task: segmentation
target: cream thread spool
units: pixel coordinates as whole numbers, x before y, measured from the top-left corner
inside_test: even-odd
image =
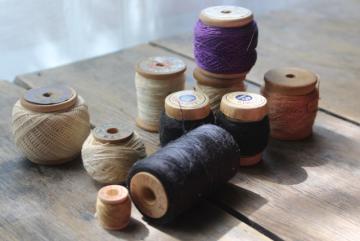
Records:
[[[69,87],[60,85],[55,85],[28,90],[21,99],[16,102],[12,112],[12,129],[16,145],[25,155],[30,161],[40,164],[52,165],[64,163],[70,161],[75,158],[80,154],[82,144],[90,132],[90,126],[88,109],[83,99],[77,95],[76,91]]]
[[[185,77],[184,73],[186,69],[185,63],[181,60],[175,57],[151,57],[139,62],[136,66],[135,82],[137,94],[137,103],[138,113],[136,122],[139,127],[145,130],[158,133],[160,121],[160,115],[164,108],[164,103],[166,96],[173,92],[183,90],[185,85]]]
[[[128,224],[130,220],[131,214],[131,201],[129,197],[128,191],[125,187],[118,185],[111,185],[101,188],[98,192],[96,204],[96,213],[95,215],[98,220],[100,224],[104,229],[111,230],[117,230],[124,229]]]
[[[82,156],[84,167],[91,177],[98,182],[106,184],[114,184],[123,182],[126,180],[129,170],[136,161],[145,157],[146,157],[145,147],[139,136],[130,129],[121,127],[120,125],[114,124],[105,124],[95,128],[88,137],[84,143],[82,149]]]
[[[319,82],[317,75],[305,69],[290,67],[285,68],[280,68],[269,70],[264,76],[265,84],[262,89],[263,95],[267,97],[268,101],[271,132],[271,137],[282,140],[298,140],[306,138],[312,134],[312,128],[317,112],[319,96],[319,91],[316,86]]]
[[[266,117],[267,114],[267,102],[266,98],[260,95],[252,93],[246,92],[235,92],[224,95],[221,102],[220,111],[224,116],[227,119],[231,122],[236,123],[247,123],[262,122],[266,118],[266,122],[264,122],[264,126],[260,133],[267,131],[266,136],[261,136],[257,139],[261,139],[261,145],[266,146],[261,149],[266,147],[268,138],[268,121]],[[242,154],[240,161],[240,166],[247,166],[256,164],[261,161],[262,155],[262,150],[254,155],[249,156]],[[218,124],[229,131],[234,137],[237,141],[240,138],[243,143],[247,141],[242,139],[246,138],[246,136],[234,136],[234,133],[223,125],[222,124],[220,119],[218,117]],[[239,143],[240,151],[241,153],[244,146]],[[245,134],[248,136],[252,136],[254,134]],[[254,135],[252,138],[255,139]],[[251,130],[246,130],[247,132]],[[255,129],[252,131],[256,131]]]
[[[222,98],[225,94],[237,91],[246,91],[246,86],[244,82],[245,75],[238,78],[230,79],[223,79],[215,77],[211,75],[207,75],[198,67],[194,69],[193,76],[197,83],[195,89],[207,95],[209,98],[211,109],[215,112],[219,110],[220,104]]]

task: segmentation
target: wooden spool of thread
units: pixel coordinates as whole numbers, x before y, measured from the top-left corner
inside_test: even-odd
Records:
[[[240,166],[247,166],[256,164],[261,160],[263,151],[267,145],[269,136],[269,121],[267,115],[267,101],[265,97],[257,94],[245,92],[235,92],[224,95],[221,102],[220,111],[218,112],[216,120],[218,125],[228,131],[232,135],[239,145],[241,153]]]
[[[197,65],[207,76],[220,79],[244,79],[247,73],[255,63],[257,56],[256,50],[257,45],[258,31],[256,23],[253,18],[252,12],[248,9],[237,6],[213,6],[202,10],[200,14],[199,19],[194,29],[194,54]]]
[[[131,201],[128,194],[128,190],[124,187],[119,185],[110,185],[101,188],[98,192],[96,206],[96,216],[100,224],[104,229],[111,230],[117,230],[124,229],[128,224],[130,220],[131,212]]]
[[[60,85],[54,85],[45,87],[31,89],[26,92],[13,108],[12,117],[12,129],[16,145],[25,155],[30,161],[40,164],[53,165],[67,162],[77,157],[80,153],[82,144],[90,132],[90,126],[88,108],[82,98],[78,96],[75,90],[69,87]]]
[[[145,147],[139,136],[129,128],[125,128],[118,124],[105,124],[95,128],[85,141],[82,148],[82,157],[84,166],[89,175],[98,182],[108,184],[115,184],[123,182],[126,180],[129,170],[136,161],[145,157],[146,157]]]
[[[160,121],[160,115],[164,108],[164,102],[167,95],[177,91],[183,90],[185,85],[185,77],[184,73],[186,69],[186,65],[182,60],[175,57],[150,57],[139,62],[136,66],[135,82],[137,93],[137,101],[138,113],[136,122],[139,127],[145,130],[158,133]]]
[[[219,109],[221,100],[223,95],[233,92],[238,91],[245,91],[246,89],[244,82],[245,75],[240,77],[241,78],[224,79],[212,76],[213,75],[206,75],[208,74],[198,67],[194,69],[193,76],[197,83],[196,90],[201,92],[205,94],[209,97],[209,101],[211,108],[213,112],[217,112]]]
[[[176,217],[218,189],[231,178],[236,174],[240,155],[240,151],[238,146],[234,139],[227,131],[215,125],[207,124],[199,127],[189,132],[183,136],[171,142],[147,158],[137,162],[132,168],[129,174],[128,181],[128,185],[133,202],[147,220],[155,223],[162,224],[169,223]]]
[[[270,125],[271,129],[271,137],[282,140],[298,140],[306,138],[312,134],[312,129],[317,112],[319,96],[319,89],[317,88],[318,80],[318,76],[315,74],[307,70],[299,68],[276,68],[268,71],[264,77],[265,81],[265,85],[262,89],[262,93],[268,100]]]
[[[168,143],[178,138],[189,131],[195,128],[204,124],[214,124],[214,116],[210,108],[209,104],[209,100],[207,96],[200,92],[195,91],[191,90],[185,90],[183,91],[176,92],[167,96],[165,100],[165,110],[162,114],[160,121],[160,132],[159,134],[161,146],[164,146]]]

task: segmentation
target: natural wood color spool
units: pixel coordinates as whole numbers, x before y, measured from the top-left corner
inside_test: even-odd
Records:
[[[247,92],[233,92],[223,96],[220,106],[220,110],[228,119],[232,121],[243,122],[253,122],[262,120],[266,116],[267,112],[267,102],[266,98],[258,94],[251,93]],[[262,156],[262,152],[253,156],[245,157],[241,157],[240,162],[240,166],[246,166],[253,165],[261,161]]]
[[[182,91],[179,91],[171,94],[166,97],[165,102],[165,111],[168,116],[175,119],[180,120],[199,120],[204,118],[208,116],[211,111],[208,97],[203,93],[191,90],[186,90]]]
[[[160,218],[165,215],[167,211],[169,206],[167,194],[163,185],[158,178],[151,174],[146,172],[139,172],[132,177],[130,181],[130,191],[133,201],[143,214],[152,218]]]
[[[313,73],[305,69],[298,68],[292,67],[287,67],[285,68],[280,68],[272,69],[266,72],[264,76],[265,84],[265,88],[267,92],[277,93],[285,95],[305,95],[313,91],[316,87],[318,81],[318,77]]]
[[[197,72],[198,72],[205,76],[209,78],[222,79],[234,79],[245,80],[247,73],[248,72],[240,73],[226,74],[214,73],[210,72],[199,67],[197,67]]]
[[[128,190],[124,187],[120,185],[110,185],[102,187],[99,191],[98,194],[99,199],[104,203],[109,204],[119,204],[125,202],[128,197]]]
[[[159,124],[154,124],[148,123],[144,121],[137,117],[135,121],[137,126],[147,131],[157,133],[159,130]]]
[[[245,75],[240,78],[229,79],[219,78],[211,76],[204,74],[202,70],[198,67],[196,67],[193,72],[193,76],[194,78],[199,84],[209,86],[220,88],[226,88],[232,86],[238,85],[243,87],[244,89],[244,83]]]
[[[248,24],[253,20],[253,16],[252,12],[248,9],[237,6],[214,6],[202,10],[199,17],[202,22],[208,25],[213,26],[227,28],[231,28],[244,26]]]
[[[24,94],[20,100],[22,106],[32,111],[46,113],[52,112],[61,111],[68,109],[75,105],[77,100],[77,94],[75,90],[67,86],[59,85],[52,85],[38,88],[34,88],[29,90]]]
[[[145,77],[150,79],[167,80],[184,73],[186,69],[186,65],[181,59],[174,57],[164,56],[158,57],[152,57],[139,61],[136,66],[136,72]]]
[[[247,92],[233,92],[227,94],[223,96],[220,106],[220,111],[226,116],[234,120],[245,122],[258,121],[262,120],[267,113],[267,102],[266,98],[258,94],[251,93]]]
[[[132,137],[133,133],[133,130],[129,128],[124,128],[117,124],[102,124],[104,125],[97,126],[92,132],[93,135],[96,140],[103,143],[110,143],[114,144],[124,142],[128,140]]]

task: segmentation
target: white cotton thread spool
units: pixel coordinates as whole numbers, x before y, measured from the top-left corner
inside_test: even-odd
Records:
[[[164,108],[165,97],[170,94],[177,91],[183,90],[185,86],[185,77],[184,73],[186,69],[186,64],[181,59],[174,57],[150,57],[139,62],[136,66],[135,83],[137,95],[137,106],[138,112],[136,122],[139,127],[145,130],[153,132],[158,132],[160,123],[160,115]]]
[[[105,184],[117,184],[125,181],[128,175],[128,171],[136,161],[145,157],[146,157],[145,147],[139,136],[129,128],[124,128],[117,124],[105,124],[94,128],[84,143],[82,149],[82,157],[84,166],[89,175],[97,182]]]
[[[221,100],[224,95],[228,93],[239,91],[246,91],[246,86],[244,82],[245,75],[239,77],[239,75],[233,79],[224,79],[209,75],[208,75],[198,67],[194,69],[193,76],[197,83],[195,89],[205,94],[209,97],[209,101],[211,108],[214,113],[218,111],[220,107]]]
[[[35,163],[49,165],[61,164],[72,160],[80,154],[82,144],[90,132],[90,125],[88,108],[83,99],[77,95],[76,91],[70,87],[59,85],[53,85],[39,88],[35,88],[27,91],[21,99],[17,101],[13,108],[12,115],[12,130],[15,142],[17,146],[25,155],[29,160]]]

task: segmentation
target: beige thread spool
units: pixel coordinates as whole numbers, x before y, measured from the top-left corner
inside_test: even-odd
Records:
[[[211,109],[215,112],[219,110],[220,103],[222,98],[225,94],[237,91],[245,91],[246,89],[244,82],[245,74],[239,78],[229,79],[224,79],[218,78],[204,74],[203,70],[198,67],[194,69],[193,76],[197,83],[196,88],[199,91],[207,95],[209,98]]]
[[[129,128],[125,128],[115,124],[105,124],[95,128],[90,134],[84,143],[82,149],[82,157],[84,166],[89,175],[98,182],[106,184],[114,184],[126,181],[129,170],[136,161],[145,157],[146,157],[145,147],[138,135]]]
[[[28,90],[20,100],[15,103],[12,114],[12,129],[16,145],[25,155],[30,161],[40,164],[53,165],[67,162],[77,157],[80,153],[82,144],[88,135],[90,130],[90,126],[88,109],[82,98],[77,95],[76,91],[69,87],[60,85],[55,85]]]
[[[318,79],[317,75],[305,69],[289,67],[290,68],[279,68],[270,70],[264,75],[265,85],[262,89],[263,95],[267,97],[269,109],[269,117],[272,137],[281,140],[298,140],[306,138],[312,134],[312,128],[316,115],[318,106],[319,92],[318,88],[316,86],[318,83]]]
[[[175,57],[151,57],[141,61],[136,66],[135,82],[137,93],[137,103],[138,113],[136,121],[137,125],[143,129],[153,132],[158,132],[159,128],[161,111],[164,109],[164,103],[166,96],[173,92],[183,90],[185,85],[185,77],[184,73],[186,69],[185,63],[181,60]]]
[[[100,224],[104,229],[111,230],[117,230],[124,229],[128,224],[130,220],[131,214],[131,201],[129,197],[128,191],[125,187],[118,185],[110,185],[102,188],[98,191],[96,206],[96,216]]]
[[[220,111],[231,121],[238,122],[253,122],[262,120],[267,114],[267,102],[266,98],[258,94],[251,93],[247,92],[233,92],[223,96],[220,107]],[[262,152],[261,152],[253,156],[242,156],[240,160],[240,166],[247,166],[256,164],[261,161],[262,156]],[[250,97],[247,99],[245,98],[239,99],[238,96]]]

